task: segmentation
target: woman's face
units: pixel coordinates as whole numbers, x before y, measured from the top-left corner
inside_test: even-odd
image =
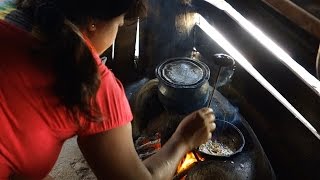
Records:
[[[107,49],[111,46],[115,39],[118,31],[118,28],[123,25],[124,21],[124,14],[120,16],[116,17],[108,21],[91,21],[91,22],[83,33],[89,38],[92,44],[95,48],[99,54],[101,54]]]

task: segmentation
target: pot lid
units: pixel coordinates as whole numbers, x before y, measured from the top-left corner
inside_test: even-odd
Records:
[[[210,75],[210,71],[207,65],[204,63],[200,61],[195,60],[188,58],[173,58],[165,61],[164,63],[160,64],[156,70],[156,76],[157,76],[159,80],[172,87],[179,88],[195,88],[200,86],[208,80]]]

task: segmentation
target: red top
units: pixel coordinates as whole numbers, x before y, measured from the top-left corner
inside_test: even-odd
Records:
[[[99,123],[86,120],[82,118],[79,126],[75,120],[68,118],[65,107],[59,104],[59,100],[53,93],[51,88],[53,83],[54,77],[49,66],[40,68],[31,61],[35,60],[29,47],[33,44],[37,42],[30,34],[12,25],[0,20],[0,128],[0,179],[7,179],[11,174],[15,173],[35,179],[40,179],[45,177],[49,173],[58,157],[62,146],[65,140],[75,135],[83,136],[94,134],[112,129],[129,123],[132,119],[132,114],[121,83],[117,80],[112,72],[102,64],[97,54],[93,49],[93,52],[96,58],[101,78],[101,85],[97,94],[97,101],[105,117],[103,121]],[[84,129],[79,127],[87,123],[89,124]]]

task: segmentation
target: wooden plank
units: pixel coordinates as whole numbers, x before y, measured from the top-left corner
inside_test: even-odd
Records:
[[[320,81],[320,44],[319,46],[316,62],[316,69],[317,77]]]
[[[320,39],[320,20],[308,12],[289,0],[261,0],[265,3],[286,17],[294,23],[296,24],[319,39]]]

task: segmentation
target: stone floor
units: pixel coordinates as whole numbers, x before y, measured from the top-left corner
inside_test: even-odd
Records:
[[[58,160],[50,174],[54,179],[61,180],[95,180],[96,178],[88,166],[81,153],[77,145],[76,138],[73,138],[67,141],[66,141],[64,145]]]

